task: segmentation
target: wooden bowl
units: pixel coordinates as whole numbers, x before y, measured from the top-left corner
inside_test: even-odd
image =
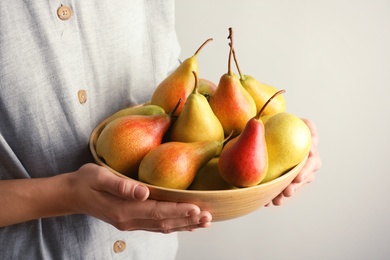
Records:
[[[252,187],[227,190],[213,190],[209,191],[189,190],[180,190],[160,187],[144,183],[142,183],[150,189],[150,198],[161,201],[182,202],[197,204],[202,210],[207,210],[212,214],[213,222],[232,219],[240,217],[250,213],[264,206],[284,190],[289,185],[302,169],[307,159],[307,157],[291,170],[280,177],[272,181]],[[90,137],[90,141],[89,146],[94,159],[96,163],[107,168],[116,175],[125,178],[130,178],[114,170],[107,165],[101,159],[96,152],[96,142],[105,125],[110,121],[110,116],[97,126],[93,131]]]

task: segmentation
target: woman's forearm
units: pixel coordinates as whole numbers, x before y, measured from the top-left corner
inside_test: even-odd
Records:
[[[69,192],[67,192],[69,185],[67,179],[67,174],[62,174],[54,177],[30,179],[4,180],[0,180],[0,203],[1,207],[0,220],[0,227],[2,227],[35,219],[63,215],[70,214],[72,213],[67,205],[69,198]]]

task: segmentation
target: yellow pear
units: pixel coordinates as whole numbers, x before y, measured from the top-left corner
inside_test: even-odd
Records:
[[[222,141],[224,138],[224,130],[218,118],[216,117],[209,104],[206,97],[198,92],[198,80],[196,72],[193,72],[195,79],[195,86],[192,93],[189,96],[180,114],[172,127],[170,134],[170,141],[192,142],[210,140]]]
[[[260,118],[264,124],[270,119],[268,118],[270,118],[274,115],[263,115],[265,116],[261,116],[261,118]]]
[[[240,77],[240,81],[245,90],[249,93],[256,103],[257,113],[259,112],[267,101],[274,93],[278,91],[276,88],[270,85],[262,83],[252,76],[243,74],[241,71],[236,57],[235,51],[233,48],[233,55],[237,69],[239,73]],[[279,95],[274,98],[273,102],[266,107],[263,112],[263,116],[268,115],[273,115],[281,112],[285,112],[286,106],[285,100],[283,95]]]
[[[273,180],[277,178],[301,162],[308,154],[311,148],[312,139],[311,138],[311,133],[309,128],[302,119],[288,112],[283,112],[272,116],[266,120],[264,125],[265,129],[265,138],[267,146],[269,165],[267,173],[262,182],[263,183]]]

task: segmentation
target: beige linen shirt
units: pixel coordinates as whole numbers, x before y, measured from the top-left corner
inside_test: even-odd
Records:
[[[94,127],[107,116],[120,108],[145,102],[149,99],[154,88],[178,63],[179,48],[174,28],[174,0],[98,0],[61,0],[11,0],[0,2],[0,180],[9,179],[45,177],[77,170],[82,164],[92,161],[88,147],[89,137]],[[177,238],[175,234],[167,235],[144,232],[122,232],[99,220],[85,215],[71,215],[62,217],[35,220],[0,229],[0,259],[173,259],[177,249]],[[122,241],[127,245],[124,251],[118,253],[115,246],[121,245]]]

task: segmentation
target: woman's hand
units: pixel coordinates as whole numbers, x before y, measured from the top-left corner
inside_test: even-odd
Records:
[[[307,124],[310,129],[312,137],[312,146],[307,160],[302,170],[292,182],[276,197],[270,202],[265,206],[269,206],[272,204],[278,206],[282,204],[285,197],[289,197],[293,196],[295,192],[299,189],[305,184],[312,182],[315,178],[315,174],[320,168],[322,164],[321,159],[317,150],[318,142],[318,136],[317,132],[316,127],[313,122],[307,119],[302,120]]]
[[[92,163],[83,165],[80,169],[74,172],[61,174],[46,178],[41,178],[6,180],[0,180],[0,204],[2,210],[0,216],[0,227],[3,227],[35,219],[53,217],[74,214],[86,214],[111,224],[120,230],[142,230],[165,233],[180,231],[192,230],[209,226],[212,218],[209,212],[200,210],[196,205],[184,203],[163,202],[148,199],[149,191],[146,186],[134,180],[126,179],[113,174],[107,169]]]
[[[184,203],[165,202],[148,199],[149,191],[145,185],[136,181],[122,178],[115,175],[105,168],[94,164],[86,164],[77,171],[70,174],[70,180],[69,184],[73,188],[70,197],[74,198],[69,202],[73,211],[90,215],[111,224],[120,230],[143,230],[157,232],[168,233],[176,231],[186,231],[209,226],[212,218],[210,212],[202,211],[196,205]]]

